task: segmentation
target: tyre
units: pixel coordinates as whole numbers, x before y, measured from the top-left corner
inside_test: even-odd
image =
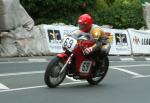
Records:
[[[57,57],[53,57],[55,58],[53,59],[52,60],[48,65],[45,72],[44,79],[45,83],[48,87],[53,88],[57,87],[65,78],[66,74],[66,71],[62,72],[64,73],[59,74],[59,73],[62,68],[64,64],[64,62],[62,61],[63,60]]]
[[[92,85],[96,85],[102,81],[106,75],[109,67],[109,61],[108,57],[105,57],[102,61],[101,65],[96,69],[96,73],[99,74],[91,78],[89,78],[87,79],[88,83]]]

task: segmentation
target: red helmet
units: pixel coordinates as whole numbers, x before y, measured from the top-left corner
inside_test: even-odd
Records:
[[[92,17],[88,14],[82,14],[78,19],[79,29],[84,32],[88,32],[90,30],[93,23]]]

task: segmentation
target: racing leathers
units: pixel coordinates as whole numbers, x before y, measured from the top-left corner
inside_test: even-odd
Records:
[[[99,26],[92,24],[92,26],[89,32],[85,32],[85,33],[84,37],[85,36],[89,39],[93,40],[95,43],[92,47],[88,48],[88,50],[85,49],[85,53],[88,54],[91,52],[94,52],[97,51],[103,55],[107,55],[109,53],[110,49],[110,47],[111,47],[109,42],[108,39],[108,38],[101,28]],[[84,36],[82,35],[80,35],[82,31],[78,30],[76,30],[76,31],[72,33],[75,38],[81,38]],[[91,48],[91,51],[90,50]]]

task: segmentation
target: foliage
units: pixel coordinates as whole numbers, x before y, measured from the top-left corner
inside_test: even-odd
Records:
[[[150,0],[140,0],[141,3],[150,2]]]
[[[103,9],[97,9],[97,13],[96,13],[97,15],[95,19],[96,20],[95,23],[100,24],[100,23],[104,25],[107,24],[111,25],[115,28],[134,28],[138,29],[145,25],[143,18],[142,6],[141,5],[139,1],[137,0],[114,0],[116,1],[112,5],[107,8]]]
[[[20,0],[22,4],[34,20],[35,20],[36,24],[48,24],[62,22],[66,24],[71,24],[75,25],[78,16],[83,13],[90,13],[94,19],[94,22],[99,25],[111,25],[115,28],[134,28],[138,29],[143,26],[145,25],[143,18],[142,8],[140,0]]]
[[[108,6],[111,6],[115,1],[116,0],[104,0]]]
[[[42,23],[47,23],[62,22],[68,24],[70,23],[75,24],[76,17],[80,15],[81,13],[86,12],[87,12],[86,7],[91,7],[87,9],[92,9],[94,4],[94,1],[96,0],[21,0],[22,6],[23,4],[25,8],[33,18],[36,22],[37,24]]]

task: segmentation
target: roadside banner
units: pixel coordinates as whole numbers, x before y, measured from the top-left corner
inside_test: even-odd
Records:
[[[132,50],[133,54],[150,54],[150,30],[145,31],[144,29],[144,31],[142,30],[128,29],[129,34],[131,42]]]
[[[113,29],[106,28],[102,28],[106,34],[107,35],[108,35],[110,43],[111,43],[110,55],[130,55],[131,53],[131,49],[130,42],[128,34],[129,33],[125,30]],[[63,26],[47,25],[42,26],[44,27],[44,31],[47,36],[46,35],[48,46],[50,53],[59,53],[64,52],[62,48],[62,40],[65,35],[67,35],[71,32],[77,29],[78,29],[78,27],[72,26]]]
[[[110,32],[111,33],[110,36],[111,34],[110,38],[111,42],[111,46],[110,53],[108,54],[113,55],[131,55],[131,46],[129,36],[127,30],[113,29],[111,29]],[[104,29],[105,32],[109,32],[107,31]]]
[[[77,29],[77,27],[71,26],[59,26],[49,25],[45,25],[43,26],[44,30],[45,34],[46,34],[47,42],[50,53],[59,53],[63,52],[62,45],[62,40],[64,36],[68,34],[72,31],[76,29]]]

